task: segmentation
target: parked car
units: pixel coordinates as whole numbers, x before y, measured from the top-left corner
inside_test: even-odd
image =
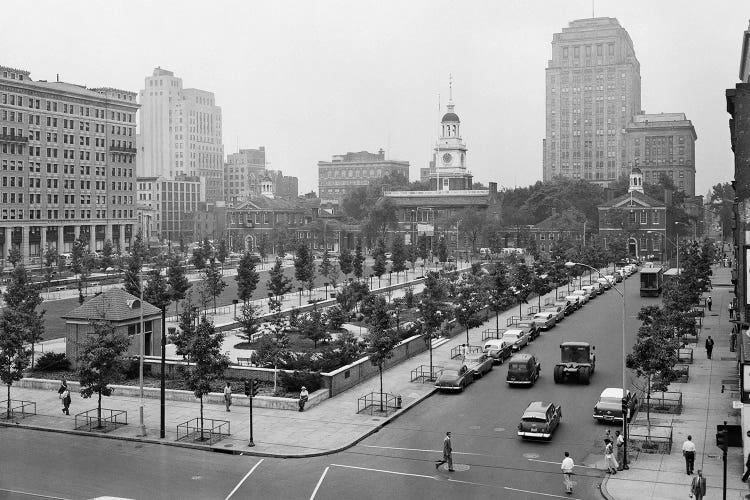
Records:
[[[504,340],[500,339],[491,339],[486,341],[483,347],[483,352],[493,360],[496,364],[501,364],[512,355],[513,349],[513,345]]]
[[[607,290],[609,290],[612,286],[614,282],[614,278],[612,278],[611,282],[609,279],[605,278],[598,278],[597,281],[599,283]]]
[[[543,312],[548,312],[554,314],[556,322],[559,322],[563,320],[566,314],[565,307],[561,305],[555,305],[549,305],[544,307]]]
[[[482,351],[466,354],[464,357],[464,362],[468,369],[473,372],[475,378],[480,378],[485,374],[492,370],[494,362],[495,361]]]
[[[518,329],[511,329],[505,331],[502,336],[502,340],[512,345],[512,349],[516,351],[529,344],[530,339],[530,335],[526,332],[522,330]]]
[[[602,289],[598,283],[596,285],[592,284],[593,285],[583,285],[582,290],[586,291],[592,299],[603,292],[603,287]]]
[[[465,387],[472,383],[474,379],[474,375],[472,371],[469,370],[467,366],[462,364],[463,365],[449,368],[444,368],[438,377],[435,383],[435,387],[439,390],[444,391],[463,391]]]
[[[593,418],[599,421],[610,422],[622,422],[623,418],[623,389],[619,388],[605,388],[602,392],[598,401],[594,406],[593,413]],[[637,397],[627,389],[625,397],[627,401],[627,414],[626,418],[630,421],[637,411],[638,402]]]
[[[572,292],[572,294],[581,297],[581,300],[580,298],[582,304],[586,304],[590,299],[590,295],[584,290],[580,289]]]
[[[508,364],[508,372],[506,382],[510,385],[532,385],[539,379],[541,368],[541,363],[537,361],[533,354],[525,353],[514,354]]]
[[[533,318],[534,323],[540,328],[544,330],[548,330],[556,325],[556,313],[544,311],[535,314]]]
[[[571,302],[571,301],[564,298],[556,301],[553,305],[561,307],[564,309],[564,313],[566,316],[570,314],[575,311],[575,307]]]
[[[529,317],[516,321],[510,326],[515,329],[519,329],[524,331],[528,333],[529,337],[529,341],[534,341],[541,333],[540,327],[534,322],[533,317]]]
[[[551,439],[552,435],[561,422],[562,414],[560,405],[556,405],[548,402],[537,401],[530,403],[522,415],[517,434],[523,438],[532,438]]]
[[[583,300],[581,296],[573,294],[567,296],[564,298],[570,302],[572,307],[576,310],[581,308],[583,304]]]

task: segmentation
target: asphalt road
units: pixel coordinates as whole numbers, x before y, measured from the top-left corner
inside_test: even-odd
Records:
[[[607,291],[525,348],[539,357],[542,364],[542,377],[532,388],[512,388],[505,385],[506,364],[496,368],[461,394],[436,394],[356,446],[344,452],[311,459],[274,459],[227,455],[31,431],[0,429],[3,452],[0,456],[0,499],[28,499],[45,495],[56,498],[89,498],[106,495],[134,498],[226,499],[231,498],[295,499],[457,499],[485,499],[602,498],[597,488],[604,475],[600,470],[584,467],[602,459],[604,430],[615,427],[595,423],[591,410],[602,388],[621,386],[621,298],[615,291]],[[559,356],[559,342],[566,340],[585,340],[597,345],[597,368],[590,385],[556,385],[551,371]],[[548,400],[562,404],[563,420],[550,443],[521,441],[515,434],[519,417],[529,401]],[[627,349],[631,348],[639,323],[635,317],[642,303],[657,303],[659,299],[639,299],[637,275],[627,280]],[[569,451],[577,464],[577,485],[573,497],[565,495],[559,468],[564,451]],[[435,470],[434,461],[440,457],[443,437],[446,430],[452,431],[456,473]]]

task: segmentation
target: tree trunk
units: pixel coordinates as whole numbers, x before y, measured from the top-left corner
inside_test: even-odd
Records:
[[[431,332],[428,336],[429,355],[430,369],[429,381],[433,381],[433,362],[432,341],[432,335]]]
[[[380,411],[382,412],[384,411],[383,402],[383,390],[382,369],[382,362],[378,365],[379,369],[380,387]]]
[[[201,394],[200,401],[200,441],[202,442],[204,439],[203,426],[203,419],[204,421],[203,412],[203,397]]]
[[[35,342],[32,342],[31,345],[31,367],[32,371],[34,369],[35,359]]]
[[[102,427],[101,422],[101,391],[98,391],[98,396],[97,417],[97,428],[101,428]]]
[[[7,419],[11,419],[11,383],[8,383],[7,386],[7,416],[6,414]]]
[[[496,338],[499,338],[499,310],[496,310]]]
[[[651,375],[649,375],[647,385],[647,420],[648,436],[648,440],[650,440],[650,432],[651,428],[650,417],[650,399],[651,379]]]

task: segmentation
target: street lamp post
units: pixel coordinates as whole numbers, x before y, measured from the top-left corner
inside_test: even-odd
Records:
[[[303,288],[302,287],[298,287],[299,299],[299,305],[301,308],[301,304],[302,294]]]
[[[328,300],[328,293],[327,289],[329,285],[329,283],[327,282],[324,283],[325,291],[325,300]]]
[[[627,462],[627,453],[628,425],[626,395],[626,342],[625,338],[626,322],[626,306],[625,285],[626,281],[622,279],[622,291],[616,288],[616,283],[611,283],[611,288],[621,295],[622,302],[622,319],[621,323],[622,335],[622,365],[623,415],[623,437],[624,441],[623,454],[623,469],[629,469]],[[568,261],[565,265],[568,269],[577,266],[583,266],[597,273],[601,277],[606,279],[597,268],[582,263]]]

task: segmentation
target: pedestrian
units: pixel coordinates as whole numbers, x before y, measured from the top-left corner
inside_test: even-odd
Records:
[[[621,433],[618,429],[615,433],[616,437],[616,460],[618,464],[617,470],[621,471],[624,467],[624,439]]]
[[[448,463],[448,470],[452,472],[454,471],[452,457],[452,451],[451,432],[447,431],[443,443],[443,458],[437,461],[435,467],[437,470],[442,464]]]
[[[231,412],[230,407],[232,403],[232,391],[231,387],[230,382],[226,382],[226,385],[223,392],[224,396],[224,400],[225,404],[226,412]]]
[[[728,311],[730,320],[731,319],[733,319],[734,313],[733,303],[730,301],[728,305]]]
[[[688,434],[687,439],[683,444],[682,449],[683,455],[685,459],[686,465],[686,473],[689,475],[693,474],[694,465],[696,448],[694,443],[692,441],[692,436]]]
[[[709,312],[711,311],[712,307],[712,297],[709,295],[706,300],[706,304]]]
[[[63,404],[62,412],[67,415],[69,415],[69,408],[71,403],[71,399],[70,392],[68,388],[66,380],[62,378],[61,385],[58,389],[59,398]]]
[[[612,474],[616,474],[617,470],[619,466],[614,456],[614,451],[611,439],[605,439],[605,451],[604,449],[605,464],[608,473]]]
[[[572,494],[573,490],[573,484],[572,477],[575,464],[573,460],[570,456],[569,452],[565,451],[564,454],[565,458],[563,460],[561,464],[561,470],[563,475],[563,479],[567,494]]]
[[[299,412],[302,412],[309,397],[309,394],[305,386],[302,386],[300,392],[300,396],[298,404],[299,406]]]
[[[706,493],[707,483],[706,478],[702,476],[702,471],[700,468],[697,472],[697,476],[692,479],[690,497],[695,497],[696,500],[702,500]]]
[[[705,346],[707,354],[707,357],[710,361],[712,354],[713,347],[714,345],[714,341],[710,335],[709,335],[706,340],[705,342]]]
[[[746,482],[750,476],[750,454],[749,452],[746,462],[746,470],[743,476],[742,477],[742,482]]]

